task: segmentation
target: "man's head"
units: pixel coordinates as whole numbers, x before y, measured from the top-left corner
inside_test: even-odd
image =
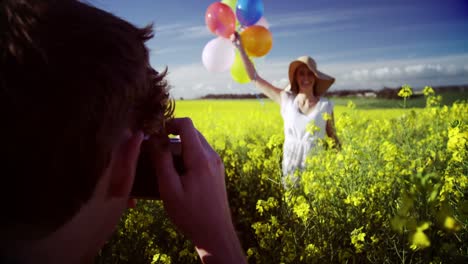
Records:
[[[34,239],[44,236],[70,220],[91,197],[102,174],[108,167],[112,159],[113,152],[128,132],[143,131],[147,133],[160,133],[164,121],[172,115],[173,108],[164,79],[165,73],[159,74],[150,67],[144,42],[153,36],[150,28],[140,29],[110,14],[77,1],[69,0],[2,0],[0,4],[0,118],[2,125],[0,136],[0,155],[2,174],[2,200],[7,202],[2,209],[5,213],[1,220],[1,233],[13,239]]]

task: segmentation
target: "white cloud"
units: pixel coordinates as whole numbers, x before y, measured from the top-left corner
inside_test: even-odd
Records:
[[[174,23],[163,25],[156,23],[154,26],[154,30],[158,35],[161,34],[167,34],[175,31],[179,31],[181,29],[186,27],[186,25],[178,23]]]
[[[279,80],[273,80],[272,83],[274,86],[279,87],[286,87],[289,83],[289,79],[287,78],[283,78]]]
[[[159,46],[155,46],[151,51],[153,53],[157,56],[163,54],[173,53],[177,53],[183,51],[185,51],[193,49],[192,47],[188,46],[173,46],[166,48],[159,48]]]
[[[169,35],[171,39],[178,39],[187,40],[200,38],[204,38],[213,34],[209,31],[205,25],[195,26],[191,24],[171,24],[167,25],[156,25],[155,28],[156,35],[159,37],[164,36],[168,37]]]
[[[195,91],[203,90],[204,84],[202,83],[197,83],[199,84],[195,84],[192,89]]]
[[[303,29],[294,29],[294,31],[290,30],[284,31],[277,31],[274,33],[274,37],[276,38],[293,37],[302,36],[326,32],[327,33],[338,31],[343,31],[356,29],[360,26],[352,24],[336,25],[333,25],[328,24],[318,27],[311,27]]]
[[[198,63],[169,67],[168,81],[172,87],[171,94],[174,98],[178,98],[182,97],[187,99],[192,98],[197,98],[210,93],[213,94],[232,93],[234,94],[261,93],[252,83],[244,84],[238,84],[232,79],[229,71],[218,73],[214,73],[208,72],[201,62]],[[289,62],[273,61],[268,61],[263,58],[255,61],[256,68],[260,75],[267,80],[271,80],[273,85],[283,88],[288,84],[287,73],[287,67]]]
[[[356,29],[357,25],[350,23],[351,19],[355,21],[367,16],[377,16],[381,13],[388,13],[390,9],[398,7],[391,6],[384,8],[356,8],[342,9],[338,10],[334,9],[306,12],[297,12],[285,13],[278,15],[266,16],[271,28],[281,29],[275,33],[275,37],[287,37],[292,35],[335,31],[340,30],[345,30]],[[156,23],[155,28],[157,36],[171,36],[171,38],[181,39],[185,40],[201,38],[205,38],[213,35],[204,24],[196,26],[188,23],[160,24]],[[283,29],[288,29],[299,26],[308,26],[308,28],[303,30],[296,28],[294,32],[288,31],[280,31]]]
[[[297,12],[286,13],[279,15],[268,17],[266,17],[270,23],[271,27],[280,28],[294,26],[307,26],[323,24],[324,25],[336,23],[342,23],[345,21],[356,19],[362,19],[362,17],[372,16],[376,16],[390,12],[389,9],[397,9],[396,5],[389,7],[362,8],[362,7],[357,8],[339,9],[341,10],[333,9],[321,9],[317,11]]]
[[[390,71],[389,67],[382,67],[384,68],[379,68],[374,70],[374,75],[377,76],[375,77],[380,79],[385,77],[385,76],[389,75],[391,70]]]
[[[194,26],[183,28],[180,33],[181,33],[180,36],[182,39],[189,39],[204,38],[209,36],[213,36],[213,33],[212,33],[208,30],[206,26],[202,25],[204,26]]]
[[[455,75],[458,73],[462,73],[464,70],[462,65],[457,66],[452,64],[450,65],[432,64],[410,64],[405,66],[405,65],[389,67],[378,67],[371,69],[362,69],[354,70],[349,73],[346,73],[342,75],[345,80],[383,80],[391,80],[396,78],[400,78],[431,77],[436,75],[440,77],[443,76],[448,76]]]
[[[168,77],[167,76],[169,82],[172,87],[171,93],[174,98],[196,98],[207,94],[216,93],[232,93],[233,91],[228,86],[232,86],[229,72],[215,73],[208,72],[206,68],[201,63],[190,64],[179,66],[170,67]],[[247,92],[244,89],[243,92]]]
[[[381,89],[385,87],[397,87],[406,83],[416,88],[428,85],[434,86],[452,84],[468,84],[468,54],[463,54],[456,56],[437,57],[416,59],[390,60],[374,62],[361,62],[355,61],[343,63],[320,63],[318,69],[335,77],[336,81],[332,88],[333,90],[348,89]],[[252,84],[239,84],[232,80],[229,71],[220,73],[209,73],[200,61],[200,63],[169,67],[168,79],[173,88],[171,92],[174,98],[197,98],[210,93],[213,94],[231,93],[235,94],[260,93],[259,89]],[[283,88],[289,84],[287,73],[290,60],[274,60],[265,58],[255,60],[255,65],[260,76],[269,81],[276,87]]]
[[[393,60],[369,63],[349,63],[329,65],[324,65],[325,68],[335,76],[337,80],[334,89],[380,89],[386,86],[398,86],[405,83],[416,86],[432,85],[463,84],[468,84],[468,53],[457,56],[438,57],[419,59]]]

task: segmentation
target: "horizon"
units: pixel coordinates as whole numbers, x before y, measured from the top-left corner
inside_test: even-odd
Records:
[[[347,1],[333,0],[297,0],[286,3],[282,1],[263,1],[265,9],[263,16],[268,22],[273,39],[273,47],[265,57],[253,58],[259,75],[281,89],[288,84],[287,73],[289,62],[302,55],[309,55],[317,61],[319,70],[335,77],[336,81],[329,91],[366,89],[377,90],[387,87],[398,87],[406,83],[412,87],[464,85],[468,83],[468,3],[464,0],[411,0],[378,1],[364,0]],[[231,79],[230,72],[211,73],[202,65],[201,54],[207,42],[217,37],[208,30],[204,20],[207,7],[216,1],[193,1],[173,0],[168,2],[157,0],[144,0],[131,2],[123,0],[89,0],[87,3],[112,13],[140,27],[154,22],[155,37],[146,43],[150,51],[150,64],[159,71],[168,66],[168,81],[172,88],[171,95],[175,98],[196,98],[209,94],[232,94],[261,93],[252,83],[240,84]]]

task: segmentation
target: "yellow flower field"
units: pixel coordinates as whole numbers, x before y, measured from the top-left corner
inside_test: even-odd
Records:
[[[176,102],[176,117],[191,117],[197,127],[223,159],[226,170],[227,185],[232,214],[240,238],[250,263],[461,263],[468,259],[468,217],[468,103],[456,103],[452,106],[434,106],[433,99],[427,108],[406,108],[361,110],[352,103],[335,107],[335,122],[342,147],[340,151],[330,148],[331,140],[323,140],[321,147],[309,158],[307,170],[300,175],[301,183],[298,188],[285,190],[281,182],[281,162],[283,135],[279,106],[268,100],[200,100]],[[199,263],[192,245],[181,236],[165,216],[161,202],[142,202],[124,218],[115,237],[103,250],[95,263]]]

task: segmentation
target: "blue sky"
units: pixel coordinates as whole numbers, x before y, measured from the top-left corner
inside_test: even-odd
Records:
[[[311,55],[316,61],[320,70],[337,78],[331,90],[354,89],[380,89],[384,87],[396,87],[406,83],[418,89],[426,85],[438,86],[443,85],[468,84],[468,0],[462,0],[264,0],[264,18],[268,21],[273,38],[273,47],[265,57],[255,59],[257,70],[261,76],[275,85],[283,88],[288,84],[287,71],[290,61],[302,55]],[[208,72],[202,63],[201,57],[203,49],[207,42],[217,37],[208,30],[205,21],[206,8],[215,1],[195,0],[170,0],[166,1],[152,0],[86,0],[91,4],[125,19],[138,26],[154,23],[155,37],[146,44],[151,51],[151,63],[158,71],[168,67],[169,71],[168,79],[172,87],[171,93],[174,98],[194,98],[210,93],[259,93],[253,84],[239,84],[232,80],[229,71],[218,73]]]

